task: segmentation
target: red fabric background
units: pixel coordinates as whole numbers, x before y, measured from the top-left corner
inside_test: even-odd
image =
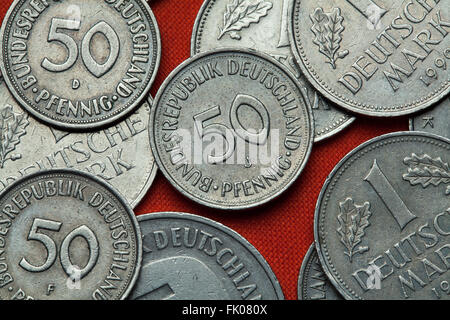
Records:
[[[297,299],[297,282],[299,270],[304,256],[313,240],[313,219],[316,200],[327,176],[342,157],[360,144],[372,138],[386,133],[408,129],[408,119],[404,117],[393,119],[380,119],[358,118],[355,123],[337,136],[315,145],[305,170],[291,188],[277,199],[261,207],[247,211],[233,212],[225,212],[201,206],[189,200],[176,191],[165,179],[163,175],[159,173],[145,198],[135,211],[137,215],[151,212],[170,211],[185,212],[201,215],[220,222],[238,232],[257,248],[269,263],[279,280],[286,299]],[[162,82],[176,66],[189,57],[191,33],[197,13],[204,0],[148,0],[159,24],[162,42],[162,57],[159,72],[151,92],[154,97]],[[2,20],[12,0],[0,0],[0,16]]]

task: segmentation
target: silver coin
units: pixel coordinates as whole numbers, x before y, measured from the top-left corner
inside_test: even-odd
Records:
[[[219,223],[206,218],[190,214],[165,212],[148,214],[137,217],[142,231],[144,253],[141,272],[135,286],[130,294],[129,298],[138,300],[280,300],[284,299],[281,288],[269,265],[257,250],[246,240],[234,231]]]
[[[0,298],[16,300],[42,299],[61,300],[78,300],[99,299],[104,300],[123,299],[127,296],[136,280],[140,269],[142,257],[142,240],[138,223],[132,210],[122,196],[103,181],[89,174],[69,169],[56,169],[32,174],[21,179],[2,192],[0,199],[1,215],[0,251],[1,255],[0,284]]]
[[[425,109],[443,98],[450,90],[449,74],[450,54],[449,26],[450,8],[446,2],[434,1],[430,2],[399,0],[362,1],[350,0],[295,0],[290,27],[290,34],[292,49],[303,72],[314,87],[326,97],[348,110],[365,115],[384,117],[406,115]]]
[[[378,137],[363,144],[348,154],[336,167],[328,177],[318,199],[315,215],[315,238],[320,261],[330,280],[344,297],[350,299],[450,299],[448,291],[450,246],[450,139],[423,132],[397,132]]]
[[[298,279],[298,300],[342,300],[342,297],[334,287],[323,270],[318,257],[314,244],[313,243],[307,252],[303,260]]]
[[[159,168],[173,185],[186,196],[206,206],[223,209],[243,209],[260,205],[274,198],[287,189],[299,175],[309,158],[314,136],[313,116],[311,110],[304,101],[294,79],[284,66],[269,56],[244,49],[222,49],[197,55],[187,60],[171,73],[160,89],[156,97],[150,120],[153,131],[151,146]]]
[[[410,117],[409,126],[411,131],[423,131],[433,133],[450,139],[450,97],[446,97],[444,100],[430,110],[425,113],[417,115],[411,119]]]
[[[0,192],[9,185],[25,175],[38,171],[56,168],[72,168],[86,171],[103,179],[116,188],[125,197],[132,207],[136,206],[145,195],[152,183],[156,174],[157,167],[150,149],[150,144],[148,136],[148,124],[151,101],[145,103],[135,112],[122,122],[100,131],[85,133],[72,133],[56,130],[37,121],[21,108],[9,92],[4,82],[0,79],[0,118],[1,128],[0,143],[2,147],[0,154]]]
[[[336,134],[351,124],[356,119],[336,108],[320,96],[306,80],[297,64],[291,51],[288,34],[288,12],[293,4],[293,0],[265,0],[249,1],[219,0],[206,0],[199,12],[193,30],[191,45],[191,55],[193,55],[220,47],[227,47],[248,48],[264,52],[281,62],[292,72],[296,79],[306,102],[313,110],[315,122],[315,142],[323,140]]]
[[[6,82],[13,95],[26,110],[47,123],[65,130],[72,129],[91,129],[110,124],[134,110],[146,96],[155,77],[159,66],[161,45],[159,31],[154,15],[146,2],[141,0],[120,1],[116,0],[101,1],[95,0],[37,1],[15,0],[11,6],[3,22],[0,37],[3,46],[0,51],[1,69]]]

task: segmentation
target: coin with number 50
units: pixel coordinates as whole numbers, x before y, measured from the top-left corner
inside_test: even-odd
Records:
[[[14,0],[3,22],[0,37],[3,46],[0,51],[1,69],[6,82],[14,97],[32,114],[48,124],[64,129],[84,129],[97,128],[111,123],[133,111],[145,97],[155,77],[160,62],[160,37],[156,21],[146,1],[134,0],[129,1],[105,0],[34,1]]]

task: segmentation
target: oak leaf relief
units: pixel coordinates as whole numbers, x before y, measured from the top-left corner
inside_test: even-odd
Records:
[[[349,54],[349,50],[339,51],[340,44],[343,39],[341,35],[345,29],[342,23],[344,19],[339,8],[334,8],[331,13],[325,13],[322,8],[316,8],[313,14],[310,15],[313,25],[311,29],[315,36],[312,42],[319,47],[319,52],[326,56],[328,59],[327,63],[331,65],[333,69],[336,69],[336,60],[345,58]]]
[[[14,113],[11,105],[7,105],[2,109],[0,111],[0,168],[3,168],[6,161],[9,160],[13,161],[21,159],[22,155],[17,153],[12,153],[20,142],[21,137],[26,134],[26,128],[29,124],[28,115],[24,113]]]
[[[233,0],[227,5],[224,17],[224,23],[223,28],[219,27],[220,34],[219,32],[218,41],[225,35],[228,34],[233,40],[240,40],[241,38],[239,31],[250,26],[253,23],[258,23],[261,18],[265,17],[273,6],[272,2],[265,0]]]
[[[370,208],[370,203],[366,202],[362,205],[356,205],[352,198],[348,198],[343,202],[338,203],[340,212],[337,217],[339,224],[337,231],[340,236],[340,240],[347,250],[343,252],[349,259],[351,263],[354,255],[358,253],[363,254],[369,250],[369,246],[361,246],[362,239],[365,234],[365,230],[370,224],[369,219],[371,215]]]
[[[443,184],[448,185],[446,191],[446,195],[450,195],[450,168],[449,164],[443,161],[440,157],[434,158],[426,154],[420,156],[413,153],[411,156],[404,159],[404,164],[408,166],[408,170],[406,174],[403,175],[403,179],[407,181],[413,186],[420,185],[424,188],[431,186],[437,187]]]

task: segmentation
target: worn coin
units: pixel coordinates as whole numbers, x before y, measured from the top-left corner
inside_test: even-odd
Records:
[[[298,281],[298,300],[342,300],[342,297],[331,283],[323,270],[318,257],[314,244],[313,244],[306,253],[300,271]]]
[[[141,272],[135,286],[130,294],[129,299],[154,300],[280,300],[284,298],[281,288],[269,265],[257,250],[246,240],[236,232],[221,224],[206,218],[190,214],[165,212],[142,215],[137,218],[142,231],[144,253]]]
[[[298,176],[304,167],[311,151],[314,135],[313,117],[293,77],[284,66],[269,56],[244,49],[222,49],[197,55],[187,60],[171,73],[158,92],[150,120],[153,131],[151,142],[153,153],[160,169],[172,184],[187,197],[207,206],[223,209],[242,209],[260,205],[276,197],[288,188]]]
[[[411,131],[423,131],[433,133],[450,139],[450,97],[446,97],[443,101],[425,113],[417,115],[410,119],[409,125]]]
[[[348,110],[365,115],[385,117],[405,115],[425,109],[443,98],[449,91],[450,38],[448,34],[450,30],[450,6],[444,1],[370,0],[359,1],[353,0],[295,0],[290,27],[290,34],[292,49],[303,72],[314,87],[325,96]]]
[[[315,141],[317,142],[332,136],[345,128],[353,122],[355,118],[336,108],[322,97],[307,81],[302,74],[291,51],[288,34],[288,12],[293,4],[293,0],[268,0],[246,1],[222,0],[206,0],[199,12],[193,30],[191,45],[191,54],[193,55],[220,47],[228,47],[249,48],[267,53],[285,65],[294,75],[305,101],[313,110],[315,122]]]
[[[137,279],[142,257],[142,241],[139,226],[132,210],[121,195],[102,180],[84,172],[68,169],[56,169],[34,173],[19,180],[2,192],[0,199],[1,214],[0,227],[1,266],[0,275],[0,298],[17,300],[40,299],[64,300],[111,299],[124,299]]]
[[[148,136],[148,123],[151,101],[145,103],[135,112],[122,122],[100,131],[85,133],[70,133],[57,130],[40,123],[21,109],[6,87],[5,83],[0,79],[0,118],[1,128],[0,143],[2,147],[0,154],[0,192],[10,184],[25,175],[37,171],[55,168],[72,168],[87,171],[105,180],[115,187],[134,208],[144,196],[152,183],[157,171],[157,167],[150,150],[150,144]]]
[[[315,215],[315,237],[320,261],[329,278],[344,297],[351,299],[449,299],[448,286],[450,263],[450,139],[423,132],[397,132],[377,137],[361,145],[347,155],[336,167],[327,179],[318,199]]]
[[[146,96],[154,79],[159,66],[161,46],[159,32],[154,15],[145,1],[137,0],[122,1],[116,0],[98,1],[98,0],[36,1],[14,0],[3,22],[0,37],[3,46],[0,51],[1,69],[6,82],[14,96],[26,110],[47,123],[65,130],[72,129],[91,129],[110,124],[134,110]]]

